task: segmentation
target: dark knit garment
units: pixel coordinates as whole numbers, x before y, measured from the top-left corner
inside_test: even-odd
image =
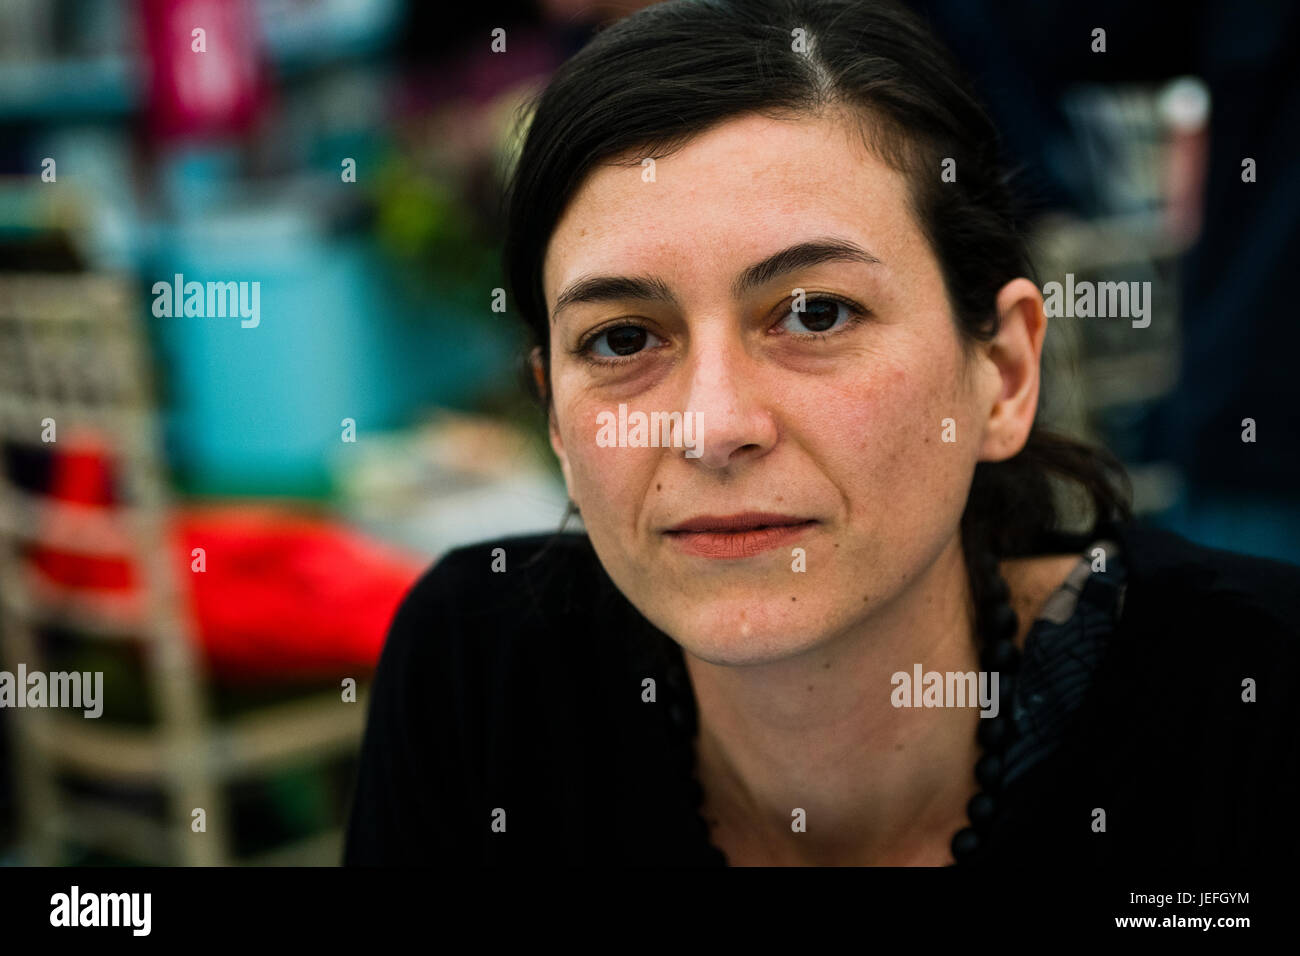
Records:
[[[413,864],[726,865],[698,811],[702,791],[694,778],[695,703],[679,646],[647,622],[613,585],[584,535],[512,537],[454,550],[413,586],[395,618],[375,677],[343,862],[355,865]],[[1008,751],[998,816],[973,864],[1053,865],[1065,863],[1188,865],[1254,864],[1287,856],[1297,848],[1297,666],[1300,662],[1300,568],[1202,548],[1167,532],[1132,525],[1114,529],[1109,541],[1055,538],[1038,553],[1077,552],[1082,561],[1033,625],[1010,703],[1018,735]],[[657,701],[642,702],[643,679],[655,678]],[[1092,571],[1094,546],[1105,549],[1106,571]],[[506,571],[492,571],[496,548],[505,550]],[[1243,701],[1246,681],[1254,681],[1254,702]]]

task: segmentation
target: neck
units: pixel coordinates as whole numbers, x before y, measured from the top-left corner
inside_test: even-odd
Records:
[[[921,663],[923,671],[979,671],[973,636],[973,609],[959,537],[954,537],[939,558],[901,594],[850,630],[797,657],[768,664],[739,667],[718,666],[684,654],[699,710],[698,773],[705,793],[704,816],[718,821],[716,837],[725,848],[743,846],[747,858],[775,864],[948,863],[948,841],[964,821],[965,803],[977,790],[973,769],[980,752],[976,738],[978,710],[958,707],[896,708],[891,702],[891,676]],[[805,810],[806,832],[793,832],[794,809]]]

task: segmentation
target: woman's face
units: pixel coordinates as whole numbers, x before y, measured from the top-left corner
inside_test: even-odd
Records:
[[[955,542],[975,463],[987,454],[987,421],[1003,387],[993,361],[965,357],[936,259],[910,212],[904,178],[865,149],[855,127],[831,117],[784,122],[749,115],[722,123],[653,165],[599,166],[583,184],[552,235],[542,273],[551,324],[552,443],[595,550],[614,582],[645,616],[694,655],[719,664],[775,661],[832,640],[890,605]],[[680,432],[677,447],[648,447],[633,427],[620,448],[620,405],[634,426],[634,413],[692,413],[695,429]]]

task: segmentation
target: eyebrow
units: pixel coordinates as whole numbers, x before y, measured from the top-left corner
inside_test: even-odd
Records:
[[[856,262],[877,265],[881,260],[845,238],[823,237],[793,245],[777,252],[748,267],[739,274],[732,285],[732,296],[738,298],[784,274],[829,262]],[[552,322],[561,310],[573,304],[625,300],[630,299],[676,305],[676,299],[668,287],[661,279],[645,276],[598,276],[580,277],[562,291],[552,312]]]

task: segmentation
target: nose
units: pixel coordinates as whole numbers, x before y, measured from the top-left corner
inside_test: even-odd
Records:
[[[689,384],[685,407],[696,414],[698,463],[709,470],[721,470],[761,457],[775,445],[778,427],[771,411],[770,396],[766,394],[761,373],[738,340],[710,338],[710,341],[698,341],[688,367]]]

